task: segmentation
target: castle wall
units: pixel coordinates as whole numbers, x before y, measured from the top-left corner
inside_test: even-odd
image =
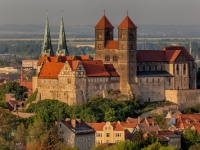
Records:
[[[200,104],[200,90],[193,89],[195,90],[189,89],[191,90],[165,90],[166,98],[166,100],[173,102],[177,104],[179,109],[182,110],[188,107],[195,106],[196,104]]]
[[[144,102],[161,101],[165,99],[165,77],[138,77],[138,84],[141,94],[143,98]]]

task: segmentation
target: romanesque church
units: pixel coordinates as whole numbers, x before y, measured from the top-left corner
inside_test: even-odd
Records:
[[[44,41],[37,69],[37,76],[33,78],[33,87],[38,90],[38,96],[40,100],[47,99],[57,99],[70,105],[83,103],[93,96],[97,95],[107,97],[110,90],[111,91],[118,91],[128,100],[133,93],[140,101],[147,102],[167,100],[177,103],[181,110],[182,109],[187,106],[183,105],[187,102],[188,106],[198,103],[200,96],[199,92],[196,88],[196,66],[194,59],[184,47],[178,46],[173,46],[165,47],[161,50],[137,50],[137,27],[127,15],[118,27],[118,40],[114,40],[114,27],[104,14],[95,27],[95,60],[89,56],[72,56],[68,53],[63,20],[61,17],[60,31],[57,51],[54,53],[52,49],[49,25],[48,19],[47,17],[45,30]],[[192,98],[192,100],[187,100]]]

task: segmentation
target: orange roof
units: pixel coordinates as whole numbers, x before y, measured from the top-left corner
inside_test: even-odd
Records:
[[[105,15],[100,19],[100,20],[96,26],[94,27],[97,28],[115,28],[113,26],[109,21]]]
[[[25,81],[21,81],[20,84],[20,86],[25,86],[26,87],[30,90],[32,90],[32,82]]]
[[[178,56],[181,52],[181,50],[173,50],[169,51],[153,50],[138,50],[137,53],[137,61],[140,62],[164,62],[162,61],[169,62],[174,62]]]
[[[118,49],[118,41],[108,41],[107,45],[106,45],[105,49]]]
[[[81,55],[79,56],[75,56],[77,60],[89,60],[90,58],[90,56],[88,55]]]
[[[132,123],[124,122],[120,122],[121,126],[125,128],[135,128],[137,125],[137,123]]]
[[[110,76],[110,75],[107,71],[104,65],[102,60],[84,60],[83,59],[82,64],[86,72],[86,75],[91,77],[94,76]]]
[[[188,61],[194,61],[194,59],[185,48],[186,47],[180,46],[167,46],[169,47],[165,47],[164,46],[163,51],[170,50],[181,50],[181,51]]]
[[[41,66],[43,64],[41,63],[48,61],[48,57],[44,56],[41,56],[39,59],[38,64],[36,65]]]
[[[138,28],[136,26],[129,17],[128,15],[127,15],[122,22],[118,27],[119,28]]]
[[[106,123],[104,122],[100,123],[86,123],[96,131],[103,131],[103,128]]]
[[[113,130],[116,131],[124,131],[124,130],[120,124],[116,122],[111,123],[112,127],[113,125]]]
[[[58,75],[61,69],[63,68],[64,64],[65,63],[59,62],[46,62],[42,67],[41,72],[39,74],[38,78],[42,78],[53,79],[57,79],[58,77]]]
[[[113,65],[114,64],[104,64],[105,67],[107,71],[110,75],[112,77],[120,77],[120,76],[116,71],[116,70]]]
[[[72,69],[72,71],[75,71],[77,67],[79,62],[81,61],[78,60],[74,60],[72,61],[68,61],[68,62]]]

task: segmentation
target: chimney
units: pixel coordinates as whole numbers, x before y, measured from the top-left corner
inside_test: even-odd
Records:
[[[76,119],[72,119],[71,122],[71,124],[75,129],[76,125]]]
[[[141,123],[141,119],[139,115],[138,118],[138,123]]]

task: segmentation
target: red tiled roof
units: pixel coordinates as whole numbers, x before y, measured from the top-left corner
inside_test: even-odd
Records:
[[[194,61],[194,59],[185,48],[186,47],[180,46],[167,46],[169,47],[165,47],[164,46],[163,51],[170,50],[181,50],[181,51],[188,61]]]
[[[129,17],[130,16],[126,16],[122,22],[118,27],[119,28],[138,28],[136,26]]]
[[[105,15],[104,15],[100,20],[95,27],[96,28],[115,28],[113,26],[110,22]]]
[[[20,86],[25,86],[26,87],[30,90],[32,90],[32,82],[25,81],[21,81],[20,84]]]
[[[103,60],[84,60],[83,59],[82,64],[86,72],[86,75],[91,77],[94,76],[109,76],[111,75],[107,72],[105,67],[102,61]]]
[[[88,55],[81,55],[79,56],[75,56],[77,60],[89,60],[90,58],[90,56]]]
[[[57,79],[58,77],[58,75],[61,69],[63,68],[64,64],[65,63],[59,62],[46,62],[42,67],[41,72],[39,74],[38,78],[42,78],[53,79]]]
[[[124,131],[124,130],[121,125],[117,122],[114,122],[110,124],[113,126],[113,130],[116,131]]]
[[[107,45],[106,45],[105,49],[118,49],[118,41],[108,41]]]
[[[81,61],[78,60],[71,60],[73,61],[68,61],[69,64],[72,69],[72,71],[75,71],[77,67],[79,62]]]
[[[137,125],[137,123],[132,123],[124,122],[120,122],[121,126],[125,128],[135,128]]]
[[[48,57],[44,56],[41,56],[39,59],[38,64],[36,65],[41,66],[43,64],[41,63],[48,61]]]
[[[114,64],[104,64],[105,67],[107,71],[110,75],[112,77],[120,77],[120,76],[116,71],[116,70],[113,65]]]
[[[103,128],[106,123],[104,122],[100,123],[86,123],[96,131],[103,131]]]
[[[174,62],[178,56],[181,52],[180,50],[163,51],[160,50],[138,50],[137,53],[137,61],[140,62],[164,62],[162,61],[170,62]]]

